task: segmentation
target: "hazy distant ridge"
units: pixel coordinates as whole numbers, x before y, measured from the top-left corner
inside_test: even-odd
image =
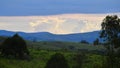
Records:
[[[40,32],[32,33],[18,32],[17,33],[25,39],[27,40],[36,41],[60,41],[75,42],[80,42],[81,40],[85,40],[91,43],[97,38],[99,37],[99,31],[96,31],[92,32],[81,33],[69,34],[61,34],[63,35],[59,34],[54,34],[47,32]],[[0,36],[13,36],[16,32],[1,30],[0,31]]]

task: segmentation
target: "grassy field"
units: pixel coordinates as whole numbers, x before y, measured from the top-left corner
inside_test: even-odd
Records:
[[[75,68],[75,67],[77,63],[75,59],[75,55],[79,53],[80,53],[82,52],[77,50],[82,49],[83,49],[91,51],[92,49],[92,51],[95,50],[101,50],[105,49],[103,47],[99,45],[100,46],[95,46],[91,45],[78,43],[66,42],[28,42],[28,46],[30,53],[32,59],[30,61],[26,60],[25,60],[9,59],[1,57],[0,58],[0,68],[44,68],[48,60],[50,59],[51,55],[55,54],[56,53],[62,53],[65,57],[67,60],[70,67],[71,68]],[[97,67],[102,68],[102,64],[103,60],[104,57],[102,55],[89,53],[87,53],[86,51],[85,56],[83,63],[82,68],[95,68]],[[70,47],[72,46],[73,48],[71,49]]]

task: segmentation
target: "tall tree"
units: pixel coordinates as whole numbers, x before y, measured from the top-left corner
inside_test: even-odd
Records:
[[[103,21],[101,25],[102,26],[100,38],[103,38],[105,42],[105,43],[109,44],[114,45],[115,48],[116,45],[114,41],[116,39],[118,39],[120,31],[120,18],[119,20],[118,16],[114,15],[112,16],[106,16],[106,17]]]
[[[114,15],[110,16],[106,16],[106,17],[103,21],[101,25],[102,27],[100,37],[101,38],[105,41],[103,42],[107,45],[105,45],[107,49],[108,53],[107,52],[108,56],[109,62],[108,61],[110,68],[113,68],[114,64],[114,62],[115,58],[114,60],[115,56],[114,55],[116,48],[120,47],[120,39],[119,41],[120,37],[119,39],[120,31],[120,20],[117,15]]]

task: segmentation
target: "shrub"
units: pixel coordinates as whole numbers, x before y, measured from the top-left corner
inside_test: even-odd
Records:
[[[15,57],[22,59],[26,58],[26,55],[29,55],[29,52],[27,48],[26,43],[18,34],[15,34],[14,36],[6,39],[3,43],[1,47],[1,54],[6,57],[12,56]]]
[[[85,54],[81,53],[77,53],[75,56],[76,66],[73,68],[82,68],[82,65],[85,58]]]
[[[63,55],[64,54],[58,53],[57,53],[53,55],[52,56],[48,61],[45,68],[69,68],[67,61]]]
[[[80,43],[87,44],[88,44],[90,43],[85,40],[81,40]]]

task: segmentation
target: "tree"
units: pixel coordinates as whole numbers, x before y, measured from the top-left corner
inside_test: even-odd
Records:
[[[69,46],[70,51],[71,50],[75,50],[75,46],[71,46],[73,45]]]
[[[85,40],[81,40],[82,41],[79,43],[88,44],[90,43]]]
[[[99,39],[98,38],[92,43],[95,45],[99,45]]]
[[[120,20],[117,15],[114,15],[110,16],[106,16],[106,17],[103,21],[101,25],[102,27],[100,37],[101,38],[103,39],[105,44],[107,44],[105,46],[108,52],[107,51],[108,58],[107,58],[108,60],[108,64],[109,68],[113,68],[115,65],[114,66],[115,61],[115,57],[114,53],[115,55],[115,51],[119,46],[120,48],[120,42],[119,38],[120,40],[119,34],[120,36]]]
[[[49,61],[48,59],[48,61],[45,68],[69,68],[67,61],[63,55],[64,54],[59,53],[55,53],[57,54],[52,55],[50,59]]]
[[[119,38],[120,28],[120,19],[115,15],[112,16],[106,16],[106,17],[103,21],[101,25],[102,27],[101,31],[100,38],[103,38],[105,42],[105,43],[113,45],[114,48],[117,44],[116,45],[115,40]]]
[[[30,54],[29,53],[29,52],[27,48],[26,43],[18,34],[15,34],[14,36],[6,39],[3,43],[1,47],[1,53],[2,55],[7,57],[12,56],[17,57],[21,59],[23,59]]]

